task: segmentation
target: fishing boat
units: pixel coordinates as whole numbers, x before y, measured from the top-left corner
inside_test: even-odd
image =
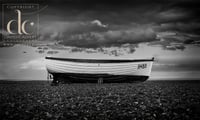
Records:
[[[129,82],[144,81],[148,79],[150,75],[152,66],[154,59],[155,58],[147,59],[84,59],[68,58],[50,57],[46,57],[46,66],[48,74],[48,79],[52,79],[52,83],[56,83],[65,82],[69,83],[72,82],[92,82],[90,83],[96,82],[100,83],[115,82]]]

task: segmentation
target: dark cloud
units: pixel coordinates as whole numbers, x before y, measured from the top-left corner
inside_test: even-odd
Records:
[[[178,46],[172,47],[171,43],[175,42],[178,43],[188,44],[192,43],[199,44],[198,37],[194,37],[190,35],[198,36],[200,29],[200,17],[197,15],[200,11],[199,7],[200,3],[198,0],[137,0],[91,0],[68,0],[64,1],[58,0],[49,0],[48,2],[45,0],[38,1],[32,1],[39,3],[41,11],[39,11],[40,17],[40,39],[42,40],[59,41],[59,43],[68,46],[72,46],[84,48],[111,47],[109,46],[121,46],[124,44],[137,44],[147,42],[154,44],[156,40],[158,44],[162,45],[164,49],[179,49],[183,50],[185,48]],[[160,32],[167,32],[169,31],[177,34],[173,36],[169,35],[157,37]],[[14,2],[14,0],[9,0],[5,2]],[[21,0],[21,2],[27,2],[27,1]],[[29,3],[32,0],[28,0]]]
[[[83,2],[79,0],[75,0],[74,2],[70,1],[66,2],[65,11],[58,9],[56,2],[54,7],[49,5],[49,10],[54,11],[54,10],[65,17],[57,15],[55,17],[50,13],[45,13],[44,19],[51,17],[55,18],[55,21],[65,21],[70,22],[70,26],[65,25],[61,25],[60,29],[61,33],[55,33],[51,34],[51,36],[55,35],[59,36],[55,39],[61,39],[63,41],[59,43],[69,46],[83,47],[90,48],[102,47],[115,46],[119,46],[125,44],[136,44],[144,42],[158,41],[162,38],[156,39],[156,35],[160,32],[166,32],[171,31],[182,34],[177,37],[166,36],[161,39],[165,39],[165,44],[163,41],[159,42],[163,47],[165,49],[179,49],[183,50],[184,47],[171,46],[170,43],[175,42],[183,43],[187,40],[192,38],[190,37],[186,37],[181,33],[193,34],[199,34],[199,18],[195,15],[199,10],[197,5],[199,2],[194,0],[190,1],[186,0],[178,0],[174,1],[170,0],[162,1],[155,0],[151,1],[146,0],[126,1],[99,1],[100,0],[95,1],[87,0]],[[89,22],[97,20],[103,24],[108,26],[105,28],[94,25],[93,28],[90,24],[85,24],[82,26],[79,22]],[[178,39],[185,37],[183,40]],[[62,4],[58,6],[62,8]]]
[[[95,21],[85,22],[60,22],[54,23],[53,28],[52,30],[52,26],[47,26],[48,24],[41,29],[41,39],[52,40],[62,40],[58,43],[68,46],[83,47],[88,48],[107,47],[116,46],[120,46],[124,44],[137,44],[143,42],[148,42],[155,41],[156,39],[156,34],[150,25],[131,24],[132,27],[122,26],[115,26],[103,24],[102,22],[98,20],[93,20]]]
[[[187,33],[200,34],[200,23],[198,22],[191,22],[187,23],[177,22],[171,22],[173,23],[168,23],[160,24],[160,26],[155,27],[155,31],[156,30],[161,32],[162,31],[171,31],[180,32]]]
[[[48,4],[49,8],[53,11],[44,13],[50,15],[55,15],[54,12],[55,13],[59,13],[62,18],[62,19],[75,21],[73,20],[88,20],[99,19],[104,22],[111,24],[111,23],[120,24],[126,24],[132,22],[147,23],[151,22],[156,23],[170,22],[177,21],[191,21],[192,17],[192,20],[197,19],[197,15],[196,15],[199,10],[198,4],[199,4],[198,0],[167,0],[163,1],[157,0],[123,0],[125,1],[119,0],[113,0],[109,1],[103,0],[77,0],[73,1],[69,1],[63,2],[60,5],[58,1],[50,1]],[[59,15],[56,15],[58,18]]]

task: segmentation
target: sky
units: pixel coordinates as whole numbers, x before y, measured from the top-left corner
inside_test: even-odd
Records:
[[[49,56],[73,57],[78,58],[105,58],[128,59],[150,58],[155,56],[155,61],[152,69],[151,80],[168,79],[200,79],[200,73],[200,18],[197,13],[200,13],[200,2],[197,0],[118,0],[64,0],[18,0],[18,3],[35,3],[39,4],[39,10],[34,13],[39,15],[39,29],[38,38],[33,44],[35,45],[14,44],[10,46],[5,46],[4,41],[0,41],[0,67],[4,69],[0,69],[0,79],[42,80],[46,79],[46,71],[44,57]],[[5,36],[8,34],[1,24],[1,36]],[[17,3],[13,0],[3,0],[4,5],[5,4]],[[4,11],[5,16],[10,13]],[[2,15],[2,8],[1,10],[1,17]]]

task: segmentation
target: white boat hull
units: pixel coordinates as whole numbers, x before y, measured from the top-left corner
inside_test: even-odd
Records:
[[[114,76],[120,76],[122,77],[127,76],[132,77],[139,76],[143,76],[147,79],[150,75],[153,62],[153,59],[137,60],[96,60],[72,59],[61,59],[46,57],[46,65],[47,71],[55,77],[56,76],[69,76],[76,78],[74,77],[80,78],[87,75],[86,79],[94,78],[94,76],[98,78],[108,78],[108,76],[110,76],[109,78],[114,78]]]

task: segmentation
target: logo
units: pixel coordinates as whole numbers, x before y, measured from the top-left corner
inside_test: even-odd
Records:
[[[38,39],[39,19],[39,13],[38,15],[39,5],[37,4],[3,4],[2,7],[3,11],[2,9],[2,40],[5,42],[18,43],[36,40]]]
[[[15,34],[17,33],[13,33],[11,30],[11,25],[13,22],[17,22],[17,23],[18,27],[17,25],[18,29],[18,34],[27,34],[25,35],[30,34],[26,32],[25,27],[26,23],[30,20],[25,20],[22,24],[21,21],[21,11],[17,9],[16,10],[18,18],[18,20],[14,20],[14,19],[9,21],[7,24],[7,31],[11,34]],[[34,25],[33,21],[32,23],[31,21],[30,25]]]

